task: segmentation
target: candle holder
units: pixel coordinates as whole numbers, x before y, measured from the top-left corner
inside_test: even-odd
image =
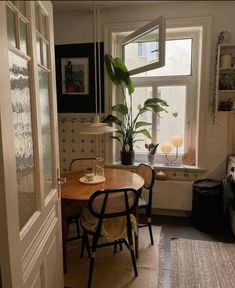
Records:
[[[183,141],[183,139],[177,135],[175,135],[172,139],[172,143],[176,148],[176,152],[174,158],[169,158],[168,154],[170,153],[172,149],[172,145],[168,143],[163,143],[163,145],[161,147],[162,152],[165,154],[165,158],[166,158],[168,162],[164,165],[168,166],[172,166],[176,167],[181,165],[180,164],[177,160],[178,158],[178,150],[181,145],[182,145]]]
[[[164,165],[168,166],[172,166],[176,167],[181,165],[179,164],[181,163],[177,162],[178,156],[178,146],[176,146],[176,153],[174,158],[173,159],[169,159],[168,156],[168,155],[169,154],[165,153],[165,158],[170,162],[168,162]]]

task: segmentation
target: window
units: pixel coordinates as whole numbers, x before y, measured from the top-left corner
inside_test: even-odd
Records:
[[[212,21],[211,17],[196,17],[192,19],[186,18],[170,19],[166,20],[165,66],[157,69],[148,69],[131,75],[136,87],[133,97],[134,111],[135,112],[139,103],[147,98],[152,97],[160,97],[169,102],[168,113],[162,112],[159,117],[149,112],[142,115],[143,120],[146,120],[153,125],[147,127],[151,129],[153,141],[156,141],[161,144],[166,141],[171,142],[172,138],[176,133],[182,136],[184,141],[179,151],[181,155],[190,148],[194,149],[196,153],[196,167],[205,167],[205,161],[206,157],[204,149],[205,129],[205,119],[208,107],[208,103],[210,60],[210,49],[211,25]],[[125,62],[128,68],[134,69],[131,65],[140,61],[151,63],[153,53],[151,53],[155,48],[152,39],[144,42],[146,54],[140,55],[141,44],[138,49],[138,41],[134,44],[136,45],[135,52],[122,49],[122,39],[129,33],[138,27],[138,23],[132,24],[124,23],[118,24],[110,24],[106,25],[107,43],[111,43],[111,46],[107,45],[105,51],[113,56],[121,57],[125,53]],[[119,161],[119,154],[120,148],[116,142],[111,140],[106,145],[107,149],[106,156],[110,163]],[[106,89],[106,95],[112,95],[112,98],[107,97],[107,107],[110,107],[121,101],[118,90],[111,85],[107,84]],[[135,152],[136,152],[135,159],[138,161],[146,161],[146,150],[144,146],[147,140],[141,137],[141,141],[136,143]],[[157,163],[165,162],[164,156],[159,147],[157,152],[158,156]],[[176,113],[178,113],[177,119],[171,116]],[[111,141],[112,141],[114,150],[110,150]],[[128,52],[132,57],[128,58]]]
[[[196,37],[195,33],[182,33],[182,28],[178,34],[176,28],[174,33],[167,33],[165,63],[164,67],[147,71],[133,76],[136,88],[133,97],[133,101],[134,113],[137,113],[137,106],[145,101],[148,97],[158,97],[164,99],[170,105],[167,109],[168,113],[162,112],[157,116],[151,112],[146,113],[142,116],[143,120],[151,123],[153,125],[144,127],[149,130],[152,136],[153,143],[159,143],[170,142],[175,134],[180,135],[183,139],[183,144],[179,149],[180,156],[186,151],[187,147],[193,147],[190,135],[190,131],[185,131],[188,123],[192,123],[194,115],[191,98],[197,98],[192,92],[196,78],[192,71],[193,43],[193,38],[196,42]],[[152,141],[140,134],[134,148],[136,155],[136,160],[144,161],[146,153],[145,143]],[[133,49],[132,54],[132,61],[139,61],[139,58]],[[147,47],[152,45],[152,43],[144,43]],[[160,146],[157,153],[161,153]],[[149,62],[148,56],[148,52],[146,58]],[[174,148],[171,153],[175,153]],[[172,116],[177,114],[177,117]]]

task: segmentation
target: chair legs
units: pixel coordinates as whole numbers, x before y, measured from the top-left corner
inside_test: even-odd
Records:
[[[154,245],[153,236],[152,232],[152,228],[151,223],[148,223],[148,227],[151,241],[151,245]]]
[[[84,230],[83,234],[82,241],[81,249],[80,258],[83,258],[84,254],[84,249],[86,246],[86,248],[88,255],[89,259],[91,256],[91,255],[89,243],[88,235],[86,231]]]
[[[151,210],[149,210],[149,207],[146,207],[146,214],[148,227],[151,241],[151,245],[154,245],[152,230],[151,221]]]
[[[93,254],[90,259],[89,275],[88,278],[88,288],[91,288],[92,281],[92,277],[94,266],[94,264],[95,258]]]
[[[151,212],[149,212],[148,207],[145,207],[146,212],[145,217],[146,221],[145,224],[139,224],[138,227],[140,228],[148,226],[149,233],[150,235],[151,245],[154,245],[153,235],[152,231],[151,218]]]

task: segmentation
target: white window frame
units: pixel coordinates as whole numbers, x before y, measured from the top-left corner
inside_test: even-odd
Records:
[[[195,167],[198,168],[206,169],[205,138],[207,113],[209,113],[208,108],[209,83],[211,48],[212,24],[212,17],[208,16],[203,17],[168,19],[166,19],[166,29],[181,28],[198,31],[199,35],[199,58],[196,59],[199,70],[197,74],[198,81],[193,88],[197,96],[195,100],[196,121],[190,124],[190,127],[194,133],[191,133],[191,141],[194,141],[196,149],[196,162]],[[118,41],[121,36],[129,31],[132,31],[145,24],[145,22],[137,22],[133,23],[124,23],[106,24],[104,27],[104,54],[110,54],[114,57],[122,57],[118,48]],[[111,113],[111,107],[116,103],[121,101],[118,98],[118,91],[108,78],[107,72],[105,71],[107,81],[105,81],[105,113],[107,114]],[[118,162],[119,158],[119,149],[117,141],[113,141],[110,137],[106,136],[105,143],[105,155],[107,164],[112,164]]]

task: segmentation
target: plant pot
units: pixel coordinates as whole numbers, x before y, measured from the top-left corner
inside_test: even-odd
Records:
[[[120,151],[121,163],[123,165],[133,165],[134,163],[134,151]]]
[[[154,165],[155,161],[155,154],[152,154],[148,153],[147,156],[147,158],[149,165]]]

